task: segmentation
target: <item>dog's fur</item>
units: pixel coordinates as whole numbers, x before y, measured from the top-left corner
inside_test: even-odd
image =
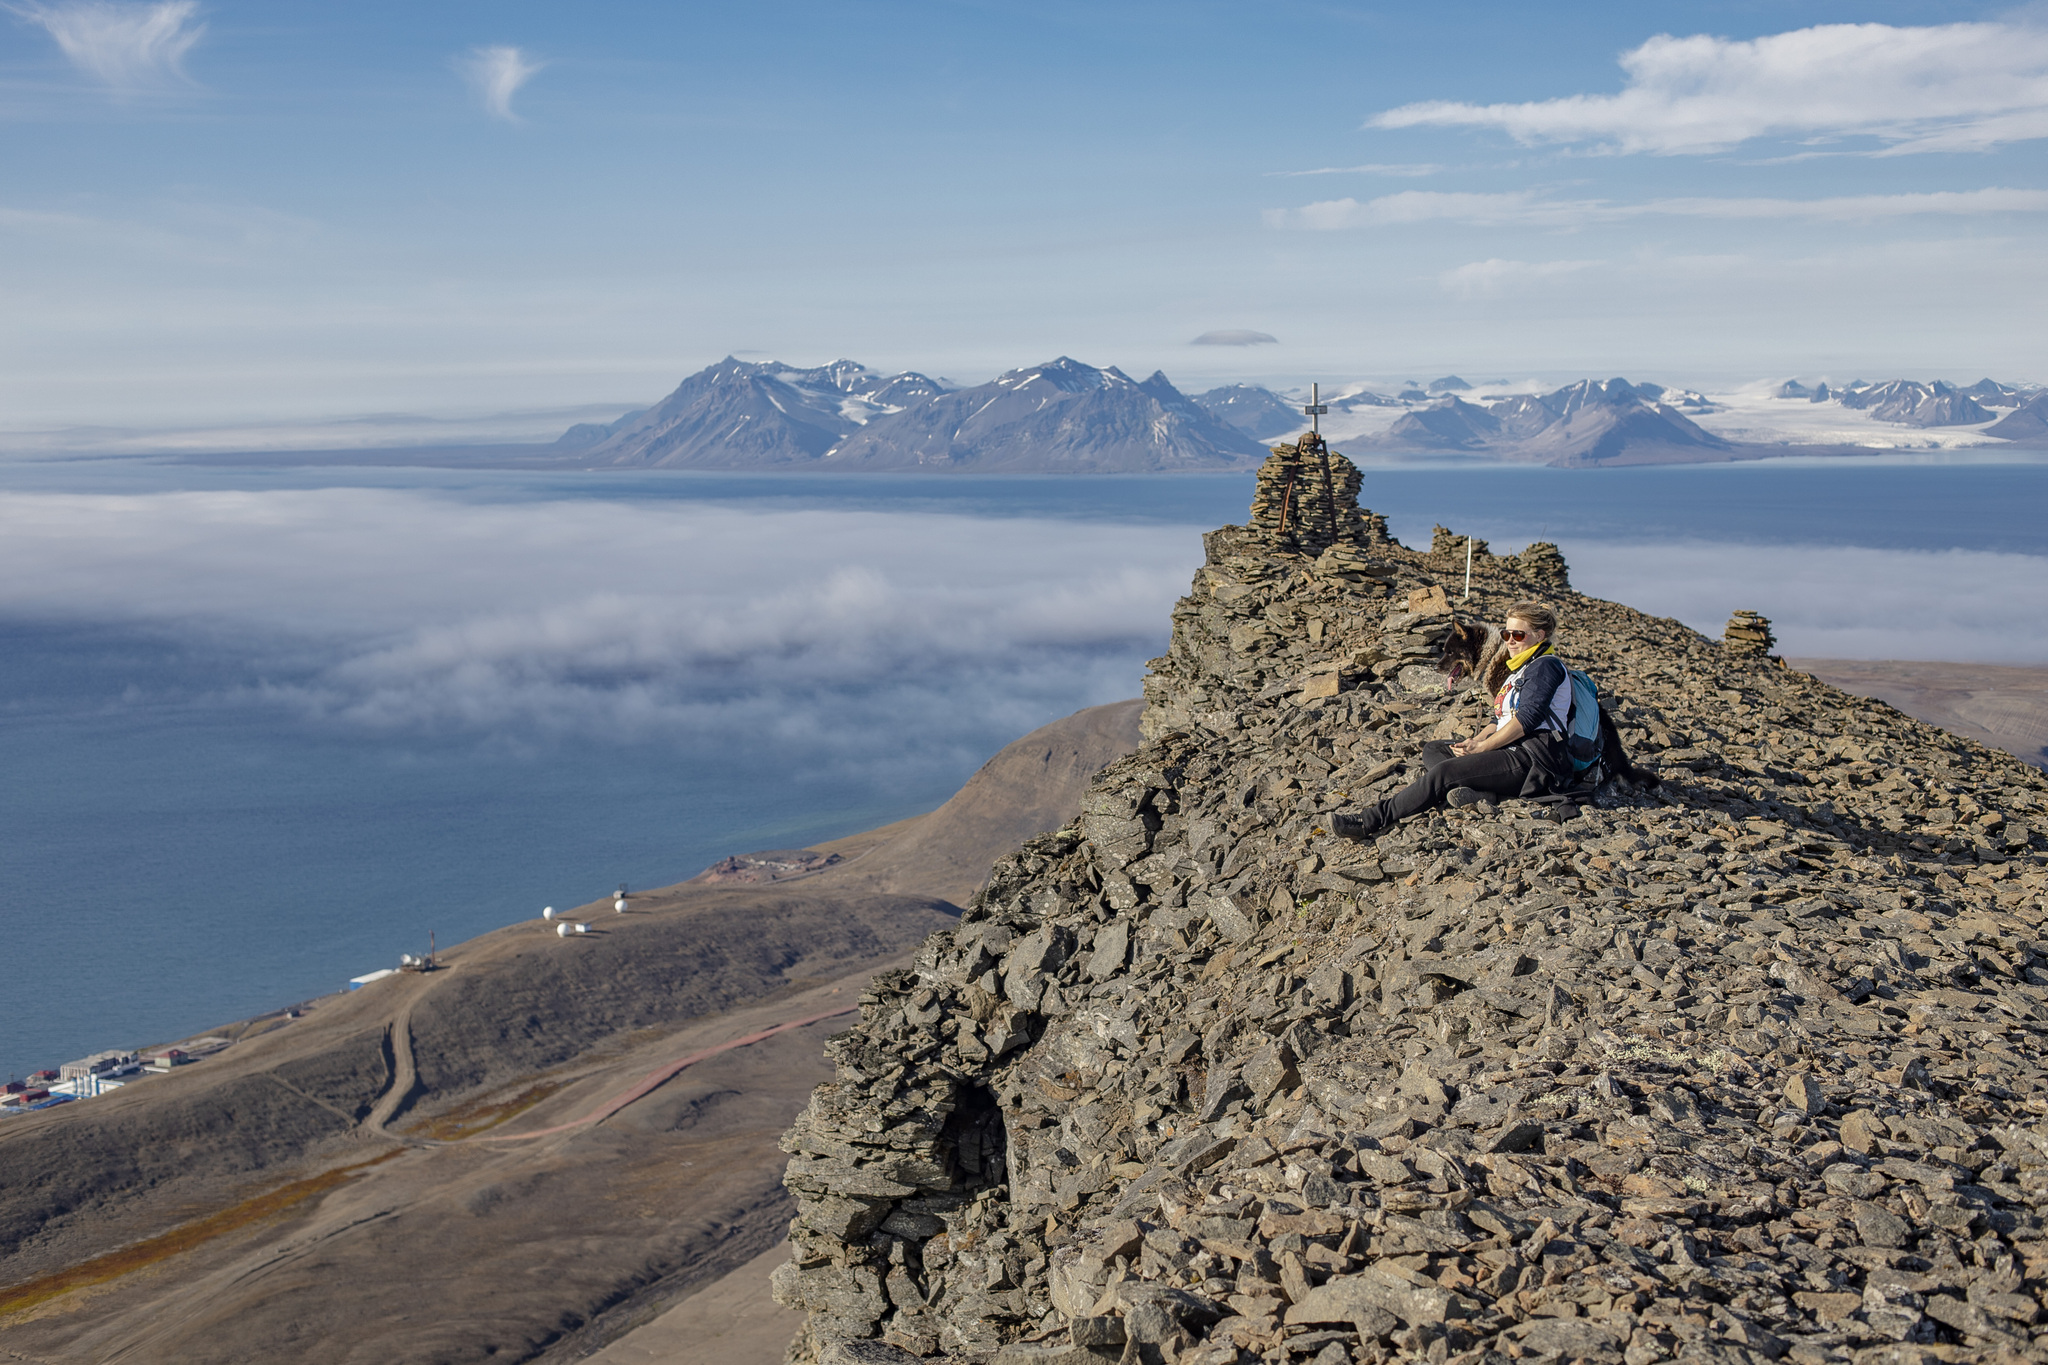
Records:
[[[1455,620],[1440,649],[1438,667],[1446,676],[1446,690],[1454,690],[1466,676],[1476,676],[1483,682],[1488,696],[1497,696],[1507,677],[1510,652],[1498,626],[1472,624]]]
[[[1482,682],[1489,697],[1497,697],[1506,681],[1511,651],[1497,626],[1468,623],[1455,620],[1440,649],[1438,667],[1445,675],[1447,691],[1454,690],[1468,675]],[[1655,773],[1632,764],[1613,720],[1605,705],[1600,706],[1601,761],[1610,775],[1643,787],[1656,787],[1661,781]]]

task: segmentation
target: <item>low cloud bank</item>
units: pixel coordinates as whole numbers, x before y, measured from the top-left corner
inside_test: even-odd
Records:
[[[1197,527],[677,502],[517,501],[401,489],[142,494],[0,494],[0,623],[99,627],[185,642],[218,664],[171,679],[143,669],[105,689],[130,704],[257,708],[340,733],[534,747],[660,744],[680,754],[750,754],[793,772],[859,771],[883,785],[985,757],[992,736],[1013,736],[1079,707],[1134,695],[1201,554]],[[2048,617],[2048,562],[2031,555],[1567,539],[1565,549],[1580,587],[1714,634],[1741,607],[1770,615],[1789,654],[2037,662],[2048,655],[2029,623]]]
[[[1918,551],[1842,547],[1762,546],[1709,543],[1643,544],[1589,542],[1566,545],[1574,583],[1585,592],[1626,602],[1644,611],[1673,617],[1716,638],[1736,609],[1756,610],[1771,618],[1782,654],[1820,657],[2048,663],[2048,645],[2033,624],[2048,618],[2048,557],[1960,550]]]
[[[767,744],[809,751],[817,762],[917,763],[952,745],[982,746],[992,725],[1016,734],[1077,707],[1136,694],[1145,659],[1165,646],[1169,610],[1200,558],[1193,528],[861,511],[773,510],[693,503],[483,502],[403,490],[339,490],[122,496],[0,494],[0,613],[19,621],[105,623],[199,639],[241,661],[209,700],[284,708],[311,721],[387,734],[472,735],[510,744],[569,741]]]

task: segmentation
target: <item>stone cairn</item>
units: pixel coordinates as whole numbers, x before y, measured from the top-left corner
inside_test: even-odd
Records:
[[[1556,590],[1569,589],[1568,568],[1564,557],[1556,544],[1549,542],[1533,542],[1513,558],[1517,570],[1521,576],[1545,587]]]
[[[1475,561],[1492,555],[1488,542],[1484,539],[1457,534],[1441,524],[1433,528],[1431,547],[1429,553],[1432,558],[1455,563],[1460,566],[1464,563],[1469,539],[1472,557]]]
[[[1723,645],[1729,652],[1748,657],[1769,657],[1776,643],[1770,620],[1753,611],[1742,610],[1734,613],[1724,630]]]
[[[1313,555],[1336,545],[1354,547],[1372,542],[1357,501],[1362,479],[1356,466],[1344,456],[1330,451],[1320,435],[1305,432],[1297,443],[1276,445],[1258,473],[1251,510],[1253,527],[1280,543]]]
[[[1371,844],[1329,838],[1329,818],[1410,780],[1422,742],[1476,731],[1485,698],[1446,691],[1434,666],[1443,574],[1428,555],[1387,547],[1393,600],[1316,581],[1269,527],[1217,529],[1146,681],[1145,743],[1095,777],[1078,818],[999,862],[958,922],[862,993],[860,1022],[827,1047],[836,1069],[784,1140],[797,1213],[775,1297],[809,1315],[791,1358],[826,1365],[1310,1365],[1719,1362],[1739,1365],[1921,1365],[2048,1360],[2048,779],[2021,761],[1628,607],[1562,591],[1563,650],[1595,676],[1631,754],[1663,775],[1654,793],[1611,785],[1583,809],[1483,802],[1410,820]],[[1475,566],[1472,612],[1486,619],[1532,590],[1512,556]]]

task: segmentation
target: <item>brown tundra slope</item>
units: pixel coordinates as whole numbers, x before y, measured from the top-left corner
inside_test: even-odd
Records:
[[[580,909],[595,931],[563,940],[538,920],[487,933],[445,952],[441,971],[394,977],[244,1031],[218,1056],[101,1098],[0,1122],[0,1359],[45,1362],[445,1362],[579,1359],[777,1243],[790,1213],[776,1138],[828,1070],[820,1051],[867,978],[949,923],[996,857],[1071,816],[1092,773],[1136,745],[1138,702],[1091,708],[1013,742],[932,815],[825,847],[846,860],[822,873],[759,886],[683,885],[635,895],[625,915],[602,903]],[[810,1019],[737,1048],[726,1045]],[[675,1061],[710,1054],[676,1074]]]
[[[791,1358],[832,1362],[1271,1362],[1581,1360],[1985,1361],[2048,1358],[2048,1058],[2048,939],[2042,931],[2048,783],[2021,761],[1764,659],[1739,659],[1682,625],[1571,592],[1554,546],[1479,560],[1471,615],[1491,620],[1514,598],[1542,594],[1561,608],[1563,653],[1601,679],[1628,743],[1665,778],[1654,792],[1611,788],[1584,808],[1481,804],[1422,817],[1368,846],[1332,840],[1327,815],[1407,780],[1421,741],[1477,728],[1485,705],[1429,668],[1462,556],[1406,551],[1352,501],[1357,471],[1283,446],[1262,473],[1252,525],[1217,530],[1147,686],[1146,744],[1096,779],[1081,819],[1004,860],[963,918],[863,994],[860,1025],[830,1046],[837,1070],[784,1139],[798,1212],[776,1295],[809,1315]]]

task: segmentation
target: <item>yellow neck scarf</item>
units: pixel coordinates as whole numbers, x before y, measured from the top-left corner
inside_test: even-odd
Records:
[[[1519,654],[1509,657],[1508,666],[1510,672],[1518,671],[1525,666],[1535,657],[1550,650],[1549,642],[1545,640],[1529,647]]]

